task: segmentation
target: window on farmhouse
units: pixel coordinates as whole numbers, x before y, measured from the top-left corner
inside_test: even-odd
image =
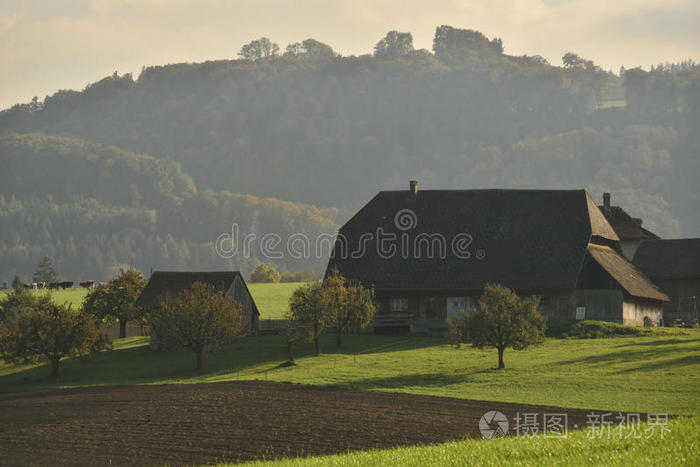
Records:
[[[394,298],[390,300],[389,307],[390,312],[406,312],[408,309],[408,299],[404,298]]]

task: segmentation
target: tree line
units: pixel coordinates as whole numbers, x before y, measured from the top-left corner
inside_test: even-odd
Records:
[[[587,188],[593,195],[608,190],[630,212],[663,237],[690,236],[700,233],[698,174],[698,117],[700,98],[700,69],[694,61],[657,65],[647,71],[637,68],[612,73],[573,52],[566,52],[559,67],[540,57],[507,55],[507,44],[476,31],[443,25],[436,28],[432,50],[415,50],[411,32],[389,31],[367,55],[341,56],[329,46],[311,38],[281,47],[268,38],[255,39],[241,49],[239,59],[143,68],[139,76],[113,74],[79,91],[64,91],[0,112],[0,134],[38,132],[116,146],[113,150],[148,155],[158,163],[143,164],[139,158],[107,167],[97,161],[114,159],[104,152],[97,154],[94,170],[74,184],[60,184],[36,170],[20,184],[7,171],[0,175],[6,199],[57,198],[78,185],[97,200],[101,191],[131,208],[120,213],[110,208],[112,221],[131,227],[136,222],[146,226],[153,215],[152,200],[182,199],[183,206],[210,190],[208,198],[221,199],[226,192],[339,208],[338,224],[381,189],[402,189],[409,178],[419,178],[422,186],[436,188]],[[147,251],[166,243],[167,255],[181,265],[206,255],[196,233],[180,234],[198,224],[187,221],[168,226],[172,241],[159,226],[141,238],[130,228],[120,229],[134,245],[150,241]],[[43,212],[28,216],[41,238],[31,244],[51,245],[51,228],[37,219],[51,215]],[[104,174],[122,174],[132,164],[150,168],[150,176],[113,177]],[[71,179],[68,168],[57,163],[49,171]],[[32,144],[17,152],[19,159],[32,160]],[[26,257],[27,244],[6,250]],[[204,211],[218,218],[217,202],[213,202]],[[307,269],[310,265],[275,265],[283,269]],[[76,240],[96,250],[97,239]],[[171,214],[165,209],[155,220],[159,223]],[[83,205],[70,209],[79,212],[96,208]],[[70,246],[69,238],[62,234],[57,242]],[[101,270],[119,259],[109,257]]]

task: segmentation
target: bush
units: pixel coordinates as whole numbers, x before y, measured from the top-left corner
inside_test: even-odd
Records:
[[[577,322],[573,320],[553,320],[551,319],[547,321],[547,327],[545,333],[547,337],[557,337],[555,338],[567,337],[569,333]]]
[[[307,270],[303,271],[299,271],[294,273],[284,271],[281,276],[281,282],[311,282],[317,279],[316,273],[312,270]]]
[[[600,321],[585,320],[580,321],[573,325],[570,331],[566,333],[566,337],[589,338],[602,338],[624,336],[647,336],[652,334],[652,329],[648,328],[640,327]]]
[[[255,269],[251,275],[250,280],[251,283],[279,283],[281,279],[280,273],[274,268],[269,266],[264,263],[260,263]]]

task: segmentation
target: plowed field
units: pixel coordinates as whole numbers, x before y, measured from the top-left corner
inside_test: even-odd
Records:
[[[479,420],[488,411],[497,410],[506,415],[512,424],[517,412],[542,413],[567,412],[569,429],[585,426],[587,412],[521,405],[391,393],[338,390],[270,382],[227,382],[229,383],[93,388],[32,392],[0,395],[0,464],[21,465],[97,465],[110,463],[116,465],[208,464],[225,461],[232,462],[255,459],[326,454],[356,450],[441,442],[469,437],[480,437]]]

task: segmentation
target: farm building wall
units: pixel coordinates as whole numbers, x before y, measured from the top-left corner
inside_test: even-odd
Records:
[[[649,318],[654,325],[662,325],[662,307],[660,303],[656,301],[640,299],[635,297],[628,297],[623,303],[623,308],[622,312],[623,318],[623,324],[634,325],[643,325],[645,318]]]
[[[248,290],[239,274],[234,280],[225,295],[231,298],[235,301],[240,304],[243,310],[243,332],[256,332],[258,325],[258,318],[254,312],[255,310],[252,297],[250,295]]]
[[[458,317],[461,310],[468,311],[478,301],[480,293],[470,293],[455,291],[416,292],[412,291],[376,291],[377,311],[373,323],[375,333],[398,334],[440,334],[446,332],[449,319]],[[643,325],[644,317],[648,316],[656,325],[661,323],[661,302],[628,296],[621,289],[604,288],[602,289],[578,289],[572,292],[563,292],[538,294],[529,292],[520,295],[539,295],[541,298],[538,310],[547,320],[560,322],[580,320],[595,320],[634,325]]]
[[[657,279],[653,281],[669,296],[670,301],[665,303],[663,307],[663,320],[664,324],[669,324],[678,319],[687,324],[693,323],[696,320],[700,319],[700,278],[692,278],[688,279]]]

